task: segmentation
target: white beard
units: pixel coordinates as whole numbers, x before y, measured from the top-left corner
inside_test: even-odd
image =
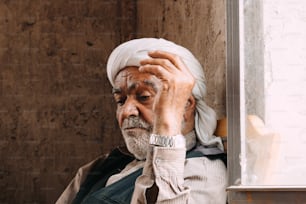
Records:
[[[121,128],[121,131],[127,147],[130,152],[138,159],[140,160],[144,160],[146,158],[147,152],[149,148],[149,140],[150,134],[152,130],[152,126],[140,118],[138,117],[129,117],[123,121],[123,124]],[[126,130],[126,128],[130,128],[133,127],[138,127],[141,129],[131,130]]]
[[[121,129],[122,134],[125,141],[125,143],[130,153],[132,153],[137,159],[142,160],[146,159],[147,152],[149,149],[149,142],[150,134],[152,131],[152,126],[139,117],[134,116],[132,117],[126,118],[123,122]],[[124,129],[128,128],[132,128],[130,127],[140,127],[141,129],[131,130],[129,131]],[[185,126],[185,122],[183,119],[182,124],[182,130]]]
[[[140,134],[135,137],[130,136],[127,134],[123,133],[123,137],[127,146],[128,150],[139,160],[144,160],[146,157],[147,151],[149,147],[149,134]]]

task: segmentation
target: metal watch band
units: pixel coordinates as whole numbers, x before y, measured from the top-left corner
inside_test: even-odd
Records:
[[[149,144],[150,143],[152,145],[164,147],[185,147],[186,145],[185,137],[183,135],[169,136],[163,136],[155,134],[150,134]]]

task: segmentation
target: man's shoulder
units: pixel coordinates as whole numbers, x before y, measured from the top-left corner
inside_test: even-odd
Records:
[[[127,162],[128,163],[135,159],[134,158],[132,154],[128,152],[127,148],[124,146],[118,146],[114,148],[109,152],[105,154],[102,154],[101,156],[94,160],[94,161],[91,166],[93,167],[89,170],[92,172],[93,171],[101,171],[101,169],[106,169],[110,168],[110,169],[114,168],[114,165],[118,166],[125,166]]]
[[[210,148],[212,147],[197,146],[197,147],[187,152],[186,157],[187,159],[192,158],[204,157],[210,160],[221,160],[227,167],[227,154],[225,153],[221,150],[215,147]]]
[[[79,168],[77,174],[78,176],[82,177],[81,181],[82,180],[88,176],[88,174],[95,174],[100,171],[102,167],[103,169],[105,165],[111,165],[111,166],[121,161],[124,163],[126,163],[122,161],[132,161],[134,158],[132,154],[128,152],[127,148],[124,146],[118,146],[114,148],[109,152],[104,154],[100,155],[94,159]]]

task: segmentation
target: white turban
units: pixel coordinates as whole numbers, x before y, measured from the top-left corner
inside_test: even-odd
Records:
[[[196,100],[195,127],[196,134],[198,139],[202,145],[211,147],[215,146],[222,150],[223,150],[222,139],[213,135],[216,127],[216,116],[215,111],[206,104],[204,100],[206,93],[205,77],[202,66],[190,51],[183,47],[165,39],[147,38],[141,38],[128,41],[120,45],[114,49],[109,58],[107,64],[107,75],[110,82],[114,87],[114,79],[120,70],[128,66],[140,66],[140,61],[149,57],[147,52],[158,50],[166,51],[178,55],[189,69],[195,79],[195,85],[192,91],[192,93]]]

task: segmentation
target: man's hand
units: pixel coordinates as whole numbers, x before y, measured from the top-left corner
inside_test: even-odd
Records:
[[[154,124],[153,133],[168,136],[173,136],[181,133],[181,126],[183,119],[184,110],[192,91],[195,82],[194,78],[186,66],[183,62],[178,56],[168,52],[162,51],[149,52],[150,58],[141,61],[141,65],[138,71],[151,73],[161,80],[161,84],[159,92],[156,97],[154,103],[153,110],[155,115],[154,120]]]

